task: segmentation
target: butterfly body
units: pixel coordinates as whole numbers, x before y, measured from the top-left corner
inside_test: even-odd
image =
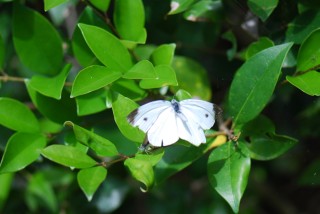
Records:
[[[172,101],[160,100],[151,102],[144,105],[135,110],[128,115],[128,120],[133,126],[137,127],[147,134],[147,138],[150,144],[157,147],[166,146],[170,145],[178,141],[180,138],[198,146],[206,141],[204,130],[210,129],[214,125],[215,119],[214,104],[206,101],[191,99],[184,100],[179,102],[173,99]]]

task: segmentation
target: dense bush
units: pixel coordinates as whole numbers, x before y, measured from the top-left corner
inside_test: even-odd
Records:
[[[295,1],[261,0],[236,1],[232,0],[98,0],[69,1],[65,0],[32,0],[22,1],[0,0],[0,125],[0,152],[1,156],[0,173],[0,210],[4,213],[88,213],[131,212],[150,213],[320,213],[319,202],[320,166],[319,151],[320,81],[320,5],[316,1],[304,0]],[[162,148],[147,147],[144,151],[137,148],[144,142],[145,134],[128,123],[126,116],[141,104],[160,99],[173,99],[198,98],[216,103],[223,109],[223,117],[212,129],[206,132],[207,143],[197,147],[181,140],[174,145]]]

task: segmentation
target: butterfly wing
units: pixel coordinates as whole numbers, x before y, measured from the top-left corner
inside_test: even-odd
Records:
[[[157,119],[148,132],[148,139],[149,143],[153,145],[158,147],[171,145],[177,141],[178,141],[179,137],[176,118],[176,114],[173,108],[171,107],[170,107],[161,112]]]
[[[161,113],[166,109],[171,107],[171,105],[169,101],[159,100],[158,101],[154,101],[143,105],[129,114],[127,118],[130,123],[134,126],[136,127],[136,126],[144,132],[146,133],[152,126],[158,118]]]
[[[207,141],[206,140],[203,129],[197,124],[192,121],[186,120],[184,115],[180,114],[178,114],[177,121],[177,125],[178,133],[180,138],[189,142],[196,146],[198,146],[202,143],[204,143]]]
[[[204,130],[209,129],[214,125],[215,121],[215,119],[214,104],[213,104],[209,102],[200,100],[192,99],[188,99],[186,100],[180,101],[180,112],[187,118],[190,123],[194,122],[195,123]]]

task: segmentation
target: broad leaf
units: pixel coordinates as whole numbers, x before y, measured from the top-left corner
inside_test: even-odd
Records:
[[[275,45],[274,44],[273,41],[266,37],[260,37],[258,41],[251,43],[245,52],[245,56],[246,60],[247,60],[254,55],[263,50],[271,47]]]
[[[317,29],[310,34],[302,44],[299,50],[299,52],[297,58],[297,71],[306,71],[310,69],[317,69],[314,67],[319,66],[320,62],[320,43],[319,45],[320,37],[320,29]]]
[[[68,121],[64,124],[72,127],[77,140],[81,143],[89,147],[94,151],[95,151],[97,155],[102,156],[113,156],[118,155],[118,152],[114,144],[108,140],[98,135],[93,132],[87,130],[69,121]]]
[[[0,97],[0,124],[10,129],[18,131],[27,132],[38,132],[40,127],[37,119],[27,106],[16,100],[15,99]]]
[[[176,46],[175,44],[163,44],[165,45],[161,45],[155,49],[151,55],[151,60],[155,66],[158,65],[171,65],[174,55],[174,53]]]
[[[35,11],[19,5],[15,4],[14,8],[13,17],[13,39],[16,51],[22,63],[27,67],[33,71],[43,74],[48,74],[53,75],[57,74],[61,70],[62,60],[63,60],[62,43],[61,39],[56,29],[52,26],[50,22],[39,13]]]
[[[8,198],[10,191],[11,190],[14,176],[14,173],[6,173],[4,174],[0,174],[0,190],[1,188],[0,195],[0,210],[3,210],[3,208],[6,204],[6,202]]]
[[[293,76],[286,76],[286,79],[293,85],[298,88],[305,93],[312,96],[320,96],[320,73],[316,71],[312,70],[314,71],[308,71],[308,72],[301,75]]]
[[[140,87],[136,81],[131,79],[126,79],[120,78],[119,80],[115,81],[112,85],[110,89],[126,97],[136,101],[141,100],[147,96],[148,95],[146,91]]]
[[[209,20],[216,21],[221,19],[223,10],[223,6],[221,1],[219,0],[213,0],[215,1],[209,0],[203,0],[197,2],[190,7],[183,15],[185,19],[196,22],[198,21]]]
[[[127,116],[134,110],[139,106],[135,103],[135,102],[124,96],[120,94],[114,94],[113,102],[112,104],[112,108],[114,116],[115,121],[119,129],[124,136],[133,141],[136,142],[142,143],[144,139],[145,135],[144,133],[137,128],[130,125],[127,119]]]
[[[18,132],[11,136],[7,144],[1,161],[0,168],[0,173],[14,172],[20,170],[24,168],[39,158],[40,153],[41,149],[45,147],[46,143],[44,136],[39,134],[27,133]]]
[[[146,191],[147,191],[153,186],[154,182],[154,174],[152,166],[148,161],[134,158],[129,158],[125,160],[124,164],[129,170],[134,178],[139,181],[145,185],[145,187],[141,187],[140,189],[145,192]]]
[[[45,148],[41,151],[41,154],[48,159],[55,162],[65,166],[82,169],[83,168],[87,168],[95,166],[98,163],[90,157],[85,153],[74,147],[61,145],[52,145]]]
[[[155,70],[152,63],[150,61],[146,60],[141,60],[143,61],[140,61],[136,64],[128,71],[123,75],[123,78],[128,79],[156,79],[157,77],[157,73],[156,75]]]
[[[103,66],[94,65],[87,67],[80,71],[76,77],[74,81],[71,93],[71,97],[75,97],[80,95],[87,94],[91,92],[99,89],[106,86],[111,83],[118,79],[122,76],[122,72]]]
[[[50,9],[55,7],[68,1],[69,0],[44,0],[44,10],[46,11],[50,10]]]
[[[171,15],[175,14],[180,13],[188,9],[192,4],[196,2],[196,0],[171,0],[171,4],[170,5],[171,9],[169,13],[167,14]]]
[[[114,19],[114,23],[118,33],[120,34],[121,39],[127,40],[140,43],[145,43],[146,37],[146,32],[144,28],[145,17],[144,10],[144,6],[142,0],[134,0],[136,1],[128,0],[117,0],[115,2]]]
[[[140,160],[146,161],[150,163],[153,166],[155,166],[162,158],[164,154],[164,150],[162,149],[158,149],[158,150],[150,152],[151,153],[145,154],[139,154],[139,153],[135,155],[135,159]]]
[[[31,87],[38,92],[46,96],[54,98],[58,100],[61,99],[61,96],[64,85],[67,77],[71,68],[71,64],[67,64],[61,72],[56,76],[51,78],[40,76],[34,75],[31,79],[29,83],[30,87]]]
[[[228,109],[230,114],[233,118],[233,126],[243,124],[251,120],[259,114],[268,102],[273,92],[279,77],[282,65],[283,62],[292,44],[292,43],[272,47],[260,52],[252,57],[241,66],[237,72],[232,82],[228,98]]]
[[[212,186],[229,204],[234,212],[238,214],[241,199],[244,192],[247,184],[250,167],[250,158],[246,156],[244,151],[232,142],[228,142],[212,151],[209,157],[208,164],[208,177],[210,182]]]
[[[248,5],[251,11],[256,15],[263,21],[267,20],[267,19],[273,11],[277,6],[278,4],[278,0],[271,0],[267,1],[263,0],[248,0]]]
[[[120,41],[113,35],[107,31],[101,28],[95,26],[83,24],[78,24],[79,27],[87,44],[98,59],[106,66],[114,70],[125,72],[132,67],[132,63],[131,58],[128,51]]]
[[[80,170],[77,175],[77,177],[78,183],[80,187],[85,194],[89,202],[90,201],[91,201],[94,194],[102,182],[106,179],[107,173],[107,169],[101,166],[97,166],[97,167],[88,168]]]
[[[102,0],[104,1],[98,0],[89,0],[92,5],[96,8],[103,12],[107,12],[108,8],[109,8],[110,2],[112,0]]]
[[[178,84],[176,77],[175,71],[173,70],[171,66],[167,65],[159,65],[155,67],[155,71],[158,77],[157,79],[144,79],[140,81],[140,87],[144,89],[159,88],[166,86],[177,86]]]

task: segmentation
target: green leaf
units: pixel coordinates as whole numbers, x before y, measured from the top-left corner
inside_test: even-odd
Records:
[[[157,77],[153,65],[150,61],[146,60],[141,60],[143,61],[140,61],[136,64],[128,71],[123,75],[123,78],[128,79],[156,79]]]
[[[234,213],[238,213],[241,199],[244,192],[247,184],[250,167],[250,158],[245,156],[241,149],[231,142],[229,142],[218,147],[212,151],[209,157],[208,164],[208,177],[211,184],[214,189],[228,202],[232,209]]]
[[[5,51],[5,45],[2,37],[0,33],[0,69],[3,69],[4,67]]]
[[[244,125],[241,130],[241,135],[239,141],[246,142],[246,146],[247,146],[249,150],[249,154],[252,159],[261,160],[270,160],[276,158],[280,156],[286,152],[291,148],[297,144],[297,140],[283,135],[277,135],[275,132],[275,128],[273,123],[267,118],[261,115],[255,119]]]
[[[282,64],[292,44],[290,43],[272,47],[260,52],[252,57],[239,68],[232,82],[228,99],[228,109],[230,114],[233,118],[233,126],[243,124],[251,120],[259,114],[268,102],[273,92],[279,77]]]
[[[96,166],[98,167],[94,167],[80,170],[78,173],[77,178],[79,185],[81,189],[85,194],[89,202],[90,201],[91,201],[94,194],[102,182],[106,179],[107,173],[107,169],[101,166]]]
[[[314,68],[320,64],[320,43],[319,45],[320,37],[320,29],[316,29],[318,30],[313,31],[304,41],[301,46],[297,57],[297,71],[305,71]]]
[[[102,156],[113,156],[118,155],[118,152],[114,144],[108,140],[98,135],[93,132],[87,130],[69,121],[68,121],[64,124],[66,125],[72,127],[77,140],[81,143],[91,148],[97,155]]]
[[[133,141],[136,142],[142,143],[145,137],[145,135],[142,131],[137,128],[136,128],[129,124],[127,117],[130,113],[138,107],[138,105],[133,101],[128,98],[123,96],[123,95],[115,93],[113,99],[112,108],[115,121],[119,129],[124,136]]]
[[[150,152],[151,153],[145,154],[139,154],[139,153],[135,155],[135,159],[145,161],[149,163],[153,166],[155,166],[162,158],[164,154],[164,150],[162,149],[158,149],[158,150]]]
[[[192,5],[183,15],[186,20],[197,22],[196,21],[210,20],[215,21],[220,20],[222,16],[223,6],[221,1],[219,0],[213,0],[215,1],[209,0],[201,0]]]
[[[70,167],[78,168],[82,169],[83,168],[87,168],[95,166],[98,163],[90,157],[85,153],[74,147],[61,145],[50,145],[42,150],[41,154],[48,159],[59,164]]]
[[[145,43],[146,33],[144,27],[145,18],[143,1],[139,0],[131,1],[133,0],[116,0],[115,3],[115,10],[113,15],[114,21],[115,26],[122,39],[136,42],[141,43]]]
[[[110,4],[110,0],[89,0],[92,5],[98,9],[103,12],[107,12],[108,9]]]
[[[299,179],[299,184],[302,185],[310,186],[311,187],[320,186],[320,178],[319,180],[320,172],[320,159],[318,158],[314,160],[313,161],[311,164],[304,168]]]
[[[88,67],[87,67],[80,71],[76,77],[73,83],[73,85],[71,93],[71,97],[75,97],[81,95],[86,94],[104,87],[115,81],[121,77],[122,73],[119,71],[103,66],[93,65]]]
[[[58,210],[58,201],[53,189],[52,185],[45,176],[43,172],[39,172],[31,175],[31,177],[28,183],[28,185],[26,189],[26,201],[29,206],[33,206],[31,205],[32,202],[37,204],[33,205],[34,206],[37,206],[50,210],[51,213],[56,213]]]
[[[75,28],[73,35],[72,42],[72,48],[74,55],[81,66],[86,67],[90,65],[94,65],[101,64],[101,63],[92,52],[86,43],[79,28]],[[109,30],[109,28],[107,24],[102,20],[100,16],[99,16],[95,13],[91,7],[86,7],[81,14],[79,18],[78,23],[82,23],[100,27],[104,29]],[[106,1],[105,1],[97,0],[101,2],[108,2]]]
[[[174,55],[174,53],[176,46],[173,42],[173,44],[167,44],[161,45],[154,50],[150,58],[154,65],[171,65]]]
[[[44,10],[46,11],[50,10],[50,9],[55,7],[68,1],[69,0],[44,0]]]
[[[248,5],[251,11],[260,18],[263,22],[267,20],[267,19],[273,11],[277,6],[278,4],[278,0],[271,0],[267,1],[263,0],[248,0]]]
[[[309,71],[301,75],[293,76],[286,76],[286,79],[293,85],[298,88],[305,93],[312,96],[320,96],[320,73],[316,71],[312,70],[313,71]]]
[[[15,3],[13,14],[13,40],[15,48],[20,59],[23,64],[30,69],[35,72],[43,74],[55,75],[61,70],[62,60],[63,60],[62,43],[61,39],[58,33],[48,20],[43,17],[42,15],[35,11],[19,5]]]
[[[310,33],[316,29],[318,29],[320,25],[320,11],[318,10],[307,10],[307,11],[296,17],[288,26],[286,33],[286,42],[293,42],[296,44],[300,44],[307,38]]]
[[[32,101],[39,111],[45,116],[49,119],[57,123],[61,123],[61,124],[68,120],[76,121],[80,119],[76,116],[76,107],[75,100],[70,98],[70,94],[63,90],[61,100],[57,100],[43,95],[37,92],[31,87],[29,86],[28,82],[26,82],[26,86],[30,97]]]
[[[0,168],[0,173],[14,172],[20,170],[24,168],[36,160],[37,160],[40,154],[40,150],[45,147],[46,143],[44,136],[39,134],[27,133],[18,132],[13,135],[9,139],[7,144],[1,161]]]
[[[64,68],[61,73],[54,77],[50,78],[36,75],[32,77],[29,83],[30,87],[31,87],[38,92],[46,96],[54,98],[58,100],[61,99],[61,95],[64,85],[65,82],[71,68],[71,64],[67,64]]]
[[[8,128],[16,131],[29,132],[38,132],[40,127],[37,119],[33,113],[31,112],[29,108],[20,102],[14,99],[8,98],[0,97],[0,124]]]
[[[154,174],[152,166],[148,161],[136,159],[134,158],[129,158],[125,160],[124,164],[129,170],[134,178],[144,184],[145,185],[144,189],[143,187],[139,188],[144,192],[148,191],[153,185],[154,183]]]
[[[208,138],[206,144],[202,144],[198,147],[190,146],[189,147],[176,144],[166,148],[165,153],[161,160],[157,164],[154,169],[155,175],[155,183],[158,185],[164,182],[168,178],[173,175],[185,168],[204,155],[210,146],[213,142],[211,138]],[[179,141],[182,142],[184,141]]]
[[[259,52],[270,47],[274,46],[274,45],[273,41],[266,37],[260,37],[258,41],[251,43],[245,52],[245,56],[246,60],[247,60],[254,55]]]
[[[171,9],[169,13],[167,14],[170,15],[177,14],[182,12],[188,9],[192,4],[196,2],[196,0],[171,0],[171,4],[170,5]]]
[[[9,194],[11,189],[12,183],[14,177],[14,173],[7,173],[3,174],[0,174],[0,187],[1,191],[0,192],[0,210],[4,210],[3,207],[5,206],[6,202],[8,199]]]
[[[223,38],[231,42],[232,46],[231,48],[227,50],[227,56],[229,61],[231,61],[234,57],[237,51],[237,41],[235,36],[232,32],[231,30],[230,30],[226,32],[222,35],[222,39]]]
[[[103,88],[81,96],[76,97],[77,109],[77,114],[80,116],[92,114],[102,111],[108,108],[111,108],[112,104],[112,93],[110,89]]]
[[[120,71],[124,73],[132,67],[132,63],[130,55],[128,51],[120,41],[113,35],[107,31],[101,28],[94,26],[83,24],[78,24],[79,27],[87,44],[98,59],[106,66],[113,69]]]
[[[187,57],[178,56],[174,58],[172,66],[176,72],[178,83],[179,87],[172,87],[173,92],[177,92],[179,89],[183,89],[187,91],[194,97],[198,97],[204,100],[211,100],[211,88],[209,80],[208,74],[205,68],[197,62]]]
[[[112,90],[121,94],[124,96],[136,101],[141,100],[147,96],[147,94],[145,90],[140,88],[139,86],[136,82],[135,80],[127,79],[123,79],[121,78],[112,84],[111,89]]]
[[[171,66],[167,65],[159,65],[155,67],[155,71],[158,77],[157,79],[144,79],[140,81],[140,87],[144,89],[158,88],[166,86],[177,86],[178,84],[176,77],[175,71],[173,70]]]
[[[190,93],[182,89],[181,89],[177,91],[175,95],[175,96],[179,101],[187,99],[191,99],[192,97]]]

